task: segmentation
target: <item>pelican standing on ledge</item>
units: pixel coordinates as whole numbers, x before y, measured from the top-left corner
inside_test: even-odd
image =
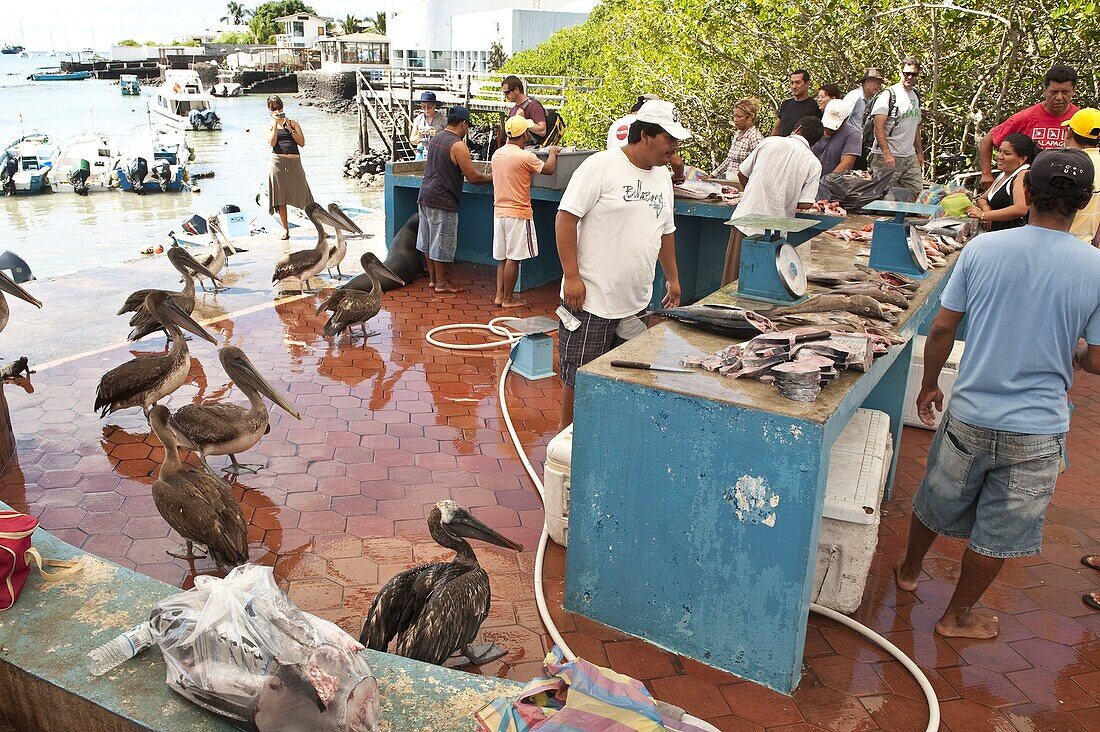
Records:
[[[155,291],[147,296],[145,306],[153,315],[169,336],[171,346],[166,354],[135,358],[108,371],[99,382],[94,408],[103,417],[120,410],[140,405],[147,416],[156,402],[178,389],[187,380],[191,358],[181,329],[185,329],[215,345],[218,341],[198,323],[174,303],[168,293]]]
[[[318,204],[312,202],[305,207],[306,214],[316,227],[318,239],[315,247],[310,250],[302,250],[291,252],[278,261],[271,282],[276,283],[292,278],[299,281],[301,291],[306,293],[309,280],[323,270],[327,264],[329,248],[327,241],[327,235],[324,230],[324,225],[349,230],[343,222],[333,217]]]
[[[300,419],[300,415],[288,401],[266,381],[239,347],[226,345],[219,350],[219,358],[227,374],[249,400],[249,407],[233,403],[189,404],[178,409],[173,416],[173,426],[200,458],[212,475],[217,475],[205,460],[208,455],[228,455],[231,462],[223,471],[238,475],[243,471],[257,473],[261,465],[245,465],[238,463],[235,454],[249,450],[270,430],[268,412],[262,397],[266,396],[294,417]]]
[[[380,310],[382,288],[376,275],[388,278],[402,285],[406,284],[371,252],[365,252],[360,259],[365,273],[357,276],[331,294],[319,305],[317,312],[328,311],[332,314],[323,327],[323,332],[326,336],[333,337],[356,324],[360,325],[364,339],[378,333],[366,331],[365,323],[375,316]]]
[[[236,253],[236,249],[232,245],[224,236],[216,216],[211,216],[207,222],[208,229],[214,249],[213,253],[200,256],[197,260],[210,274],[216,276],[220,274],[222,270],[228,266],[228,260],[229,256]],[[219,287],[216,280],[211,279],[212,289],[215,294],[227,288]],[[206,287],[201,278],[199,278],[200,287],[206,292]]]
[[[340,265],[347,253],[347,243],[339,226],[335,231],[337,244],[329,249],[328,260],[326,266],[329,276],[333,277],[331,268],[336,267],[338,275],[337,280],[345,277],[340,269]],[[359,235],[363,233],[360,227],[346,215],[344,211],[335,203],[330,203],[327,210],[332,217],[340,221],[351,231]]]
[[[231,568],[247,562],[248,558],[246,525],[239,505],[234,499],[228,485],[216,478],[186,466],[179,459],[177,437],[172,428],[169,410],[164,405],[155,405],[149,413],[149,424],[165,448],[165,457],[151,491],[158,511],[172,529],[184,537],[185,545],[168,553],[187,560],[203,556],[194,552],[194,543],[202,544],[218,566]]]
[[[471,645],[489,612],[491,597],[488,574],[480,567],[472,547],[462,536],[520,551],[523,547],[492,530],[450,499],[436,503],[428,518],[430,534],[439,545],[456,551],[457,555],[451,563],[440,562],[421,565],[395,575],[377,594],[366,619],[360,638],[361,643],[375,650],[385,651],[391,640],[396,637],[396,654],[426,662],[441,665],[456,652],[461,652],[471,663],[482,664],[502,656],[506,651],[491,643]]]
[[[0,270],[0,331],[3,331],[9,321],[10,313],[8,304],[2,293],[6,293],[33,305],[41,309],[42,305],[41,301],[34,297],[12,279],[2,270]]]
[[[119,316],[130,311],[134,313],[129,322],[133,328],[128,339],[134,341],[162,329],[167,337],[168,334],[145,304],[150,293],[162,293],[168,295],[173,303],[188,316],[194,311],[196,297],[194,275],[199,274],[210,277],[213,281],[214,275],[193,257],[182,247],[177,245],[168,249],[167,256],[169,262],[183,277],[184,287],[178,292],[155,289],[141,289],[130,294],[118,312]]]

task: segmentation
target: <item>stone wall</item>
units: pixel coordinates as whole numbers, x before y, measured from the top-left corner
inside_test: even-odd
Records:
[[[246,85],[245,93],[252,94],[292,94],[298,92],[299,88],[296,74],[291,73],[254,81]]]
[[[356,92],[355,72],[344,72],[334,73],[309,71],[297,73],[299,95],[317,102],[329,102],[339,100],[354,100]]]

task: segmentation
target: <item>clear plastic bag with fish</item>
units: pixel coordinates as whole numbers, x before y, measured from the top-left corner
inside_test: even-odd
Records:
[[[341,732],[374,732],[380,728],[378,686],[362,653],[363,646],[336,625],[297,609],[277,586],[270,567],[247,564],[234,569],[223,579],[206,576],[196,577],[194,589],[168,597],[155,606],[149,617],[154,639],[162,652],[167,668],[167,683],[172,689],[198,705],[229,718],[244,728],[261,731],[295,729]]]

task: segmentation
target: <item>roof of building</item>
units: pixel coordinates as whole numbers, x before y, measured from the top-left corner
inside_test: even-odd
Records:
[[[359,32],[357,33],[347,34],[331,37],[327,40],[336,40],[348,42],[380,42],[389,43],[388,36],[365,32]]]
[[[296,13],[273,19],[273,22],[280,22],[303,19],[304,20],[312,19],[322,21],[327,21],[331,19],[307,13]]]

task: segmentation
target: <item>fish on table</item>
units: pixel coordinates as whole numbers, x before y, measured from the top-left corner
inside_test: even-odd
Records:
[[[848,295],[840,294],[826,294],[815,296],[799,304],[774,308],[768,312],[768,317],[772,319],[788,315],[837,311],[842,311],[865,317],[884,321],[892,324],[898,321],[896,317],[884,310],[882,303],[872,297],[859,294]]]
[[[750,338],[762,333],[775,330],[775,326],[766,318],[753,311],[734,306],[714,304],[698,304],[689,306],[656,310],[652,314],[674,319],[715,334],[737,338]]]

